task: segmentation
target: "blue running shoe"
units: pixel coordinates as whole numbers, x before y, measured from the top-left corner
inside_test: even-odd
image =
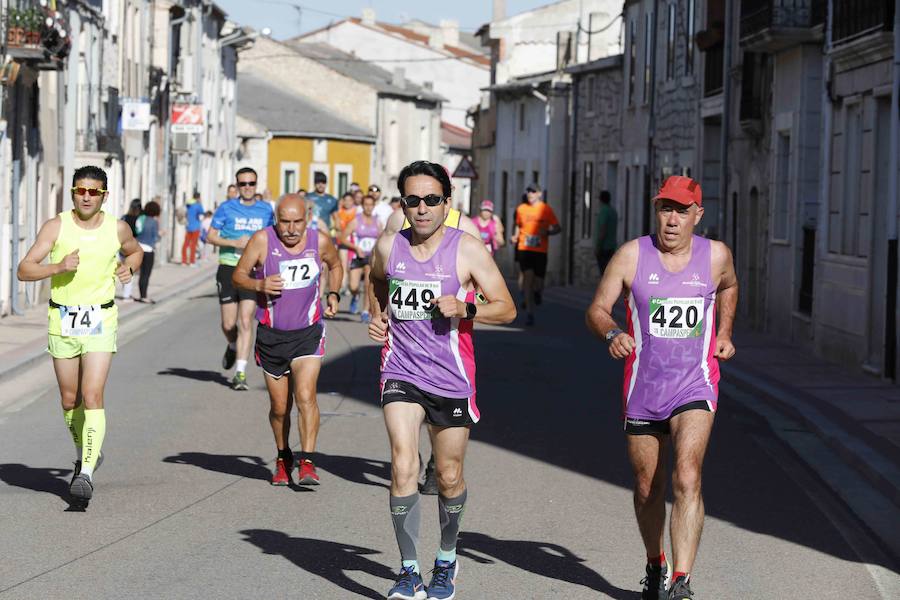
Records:
[[[452,600],[455,596],[455,581],[459,570],[458,561],[449,562],[447,561],[436,560],[432,573],[432,577],[431,581],[427,587],[427,600]]]
[[[359,302],[358,299],[358,295],[353,295],[350,302],[349,311],[352,314],[358,314],[358,306]]]
[[[420,574],[415,572],[415,568],[412,566],[402,568],[395,584],[388,593],[387,600],[426,600],[427,595],[423,581]]]

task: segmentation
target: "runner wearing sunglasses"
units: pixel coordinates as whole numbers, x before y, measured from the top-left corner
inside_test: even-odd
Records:
[[[392,456],[390,509],[402,562],[401,571],[387,598],[443,600],[454,597],[457,572],[456,545],[467,493],[462,469],[470,428],[480,417],[473,388],[474,356],[471,333],[473,321],[500,325],[514,320],[516,309],[499,269],[479,239],[445,225],[451,192],[450,178],[441,165],[421,160],[402,169],[397,184],[403,199],[403,212],[412,225],[408,230],[381,235],[372,256],[372,320],[369,327],[370,338],[382,344],[381,397]],[[419,471],[419,435],[421,423],[428,422],[437,471],[441,540],[431,579],[426,591],[419,569],[417,547],[420,516],[419,495],[416,487]],[[487,302],[479,305],[464,300],[477,285],[483,292]]]
[[[221,315],[221,326],[227,342],[227,346],[222,362],[223,368],[227,370],[234,366],[236,370],[230,384],[234,390],[247,390],[246,369],[253,341],[253,320],[256,307],[256,294],[247,290],[236,288],[232,281],[233,273],[244,249],[255,232],[274,224],[274,214],[269,203],[256,199],[257,173],[252,168],[244,167],[237,171],[235,180],[240,198],[227,200],[214,213],[207,238],[208,242],[219,247],[219,265],[216,277]]]
[[[83,507],[91,499],[94,489],[93,476],[102,459],[101,448],[105,435],[104,391],[113,355],[117,349],[117,308],[114,302],[116,280],[127,284],[140,267],[143,253],[128,224],[109,215],[101,209],[108,196],[106,173],[98,167],[86,166],[75,171],[71,190],[74,209],[62,213],[43,224],[35,242],[18,266],[18,279],[24,281],[51,280],[48,320],[48,351],[51,355],[60,391],[64,418],[76,447],[75,468],[69,490],[74,503]],[[119,252],[125,258],[118,264]],[[49,263],[41,264],[49,256]]]

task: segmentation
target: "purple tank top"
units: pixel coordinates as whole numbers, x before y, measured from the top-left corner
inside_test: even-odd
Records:
[[[371,218],[371,223],[366,224],[364,214],[359,214],[356,218],[356,226],[355,230],[356,244],[360,249],[365,257],[370,255],[376,241],[379,236],[378,223],[374,215]]]
[[[451,295],[465,302],[466,290],[461,286],[457,273],[457,255],[459,242],[464,233],[457,229],[446,227],[439,248],[429,260],[420,262],[413,257],[410,248],[412,229],[403,230],[396,235],[385,271],[389,284],[388,308],[390,319],[388,338],[382,352],[382,383],[389,378],[410,383],[424,391],[448,398],[469,398],[473,395],[474,363],[474,350],[471,337],[472,321],[446,318],[435,312],[429,301],[444,295]]]
[[[258,276],[262,278],[280,273],[284,286],[280,296],[270,296],[263,294],[258,294],[256,318],[260,324],[279,330],[294,330],[303,329],[315,324],[321,319],[320,284],[321,263],[318,247],[318,228],[308,227],[306,234],[306,242],[301,251],[295,254],[290,253],[282,243],[272,225],[265,229],[268,240],[267,254],[261,270],[257,269]]]
[[[661,262],[654,235],[639,238],[639,258],[634,280],[626,300],[628,319],[628,332],[636,341],[636,350],[626,359],[624,386],[624,412],[626,418],[658,420],[669,418],[674,409],[693,401],[707,401],[714,411],[718,395],[719,367],[714,355],[716,344],[715,303],[716,291],[711,272],[711,242],[705,238],[693,235],[691,259],[682,272],[668,272]]]

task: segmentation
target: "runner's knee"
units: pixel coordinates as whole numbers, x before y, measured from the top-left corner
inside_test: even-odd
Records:
[[[442,464],[440,463],[436,464],[436,472],[438,484],[440,490],[452,490],[460,486],[462,482],[463,474],[462,464],[457,461],[454,461]]]
[[[685,497],[696,496],[700,494],[701,486],[701,471],[700,467],[688,462],[677,463],[673,475],[673,492],[676,497]]]
[[[402,487],[410,484],[418,479],[419,473],[419,463],[417,453],[404,452],[399,455],[395,454],[392,458],[391,468],[392,470],[392,479],[397,486]]]

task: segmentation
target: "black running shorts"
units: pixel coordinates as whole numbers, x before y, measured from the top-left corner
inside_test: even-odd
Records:
[[[677,407],[668,419],[658,420],[651,420],[632,417],[626,417],[624,429],[627,434],[634,435],[661,434],[666,435],[671,433],[670,422],[672,417],[689,410],[700,410],[712,412],[709,402],[702,400],[697,401],[692,401]]]
[[[255,354],[257,364],[270,376],[277,379],[290,372],[293,360],[306,357],[323,357],[325,341],[323,324],[319,322],[307,328],[296,330],[283,330],[275,329],[260,324],[257,328]]]
[[[350,263],[350,270],[357,269],[361,269],[369,265],[369,257],[355,257]]]
[[[546,275],[547,267],[547,253],[524,250],[519,250],[519,261],[520,267],[523,272],[530,270],[534,272],[535,276],[542,278]]]
[[[450,427],[471,426],[474,422],[469,412],[469,398],[448,398],[427,392],[408,382],[392,379],[386,379],[382,384],[382,393],[381,397],[382,407],[392,402],[407,402],[421,405],[425,411],[425,421],[431,425],[442,427]]]
[[[257,301],[257,293],[250,291],[236,288],[233,284],[232,278],[235,268],[235,266],[220,264],[216,274],[216,279],[219,302],[221,304],[227,304],[245,300]]]

